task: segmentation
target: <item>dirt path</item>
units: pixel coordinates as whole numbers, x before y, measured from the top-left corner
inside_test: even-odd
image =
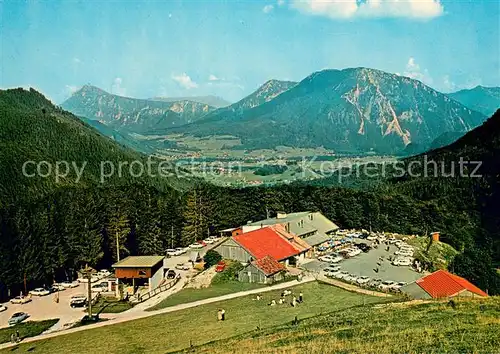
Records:
[[[189,303],[181,304],[154,311],[150,311],[124,312],[120,314],[109,314],[116,316],[106,321],[91,325],[84,326],[37,336],[25,339],[22,343],[28,343],[40,340],[47,339],[63,335],[92,329],[116,324],[157,315],[173,312],[198,306],[255,294],[272,291],[291,287],[316,280],[313,276],[303,277],[301,282],[295,281],[297,280],[278,284],[265,288],[261,288],[229,294],[217,297],[205,299]],[[18,344],[6,343],[0,345],[0,350],[16,346]]]

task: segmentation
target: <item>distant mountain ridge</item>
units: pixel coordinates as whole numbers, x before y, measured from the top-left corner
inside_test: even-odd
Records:
[[[215,109],[214,107],[201,103],[187,100],[166,102],[124,97],[109,93],[99,88],[89,85],[85,85],[60,106],[78,116],[82,116],[89,119],[95,120],[119,130],[123,129],[138,132],[177,126],[193,122]]]
[[[440,135],[447,132],[466,132],[482,123],[487,116],[470,109],[416,80],[369,68],[352,68],[341,70],[325,70],[314,73],[297,84],[289,83],[286,88],[278,84],[282,91],[257,105],[250,104],[268,87],[275,86],[273,82],[268,82],[252,95],[226,108],[212,112],[197,122],[170,131],[197,136],[222,135],[233,135],[241,138],[244,149],[273,148],[279,145],[298,147],[323,147],[340,151],[392,153],[402,151],[410,142],[423,151]]]
[[[227,101],[221,97],[212,95],[205,96],[197,96],[175,97],[155,97],[148,99],[153,101],[170,102],[186,101],[190,101],[208,105],[215,108],[220,108],[225,107],[231,105],[231,102]]]
[[[500,87],[491,87],[477,86],[474,88],[461,90],[453,93],[447,94],[452,98],[466,106],[472,109],[482,113],[488,116],[492,115],[500,106]]]

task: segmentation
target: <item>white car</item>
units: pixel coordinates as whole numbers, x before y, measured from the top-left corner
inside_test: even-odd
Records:
[[[30,294],[33,296],[45,296],[50,294],[50,291],[46,289],[42,288],[36,288],[36,289],[29,291],[29,295]]]
[[[59,283],[54,283],[52,286],[53,289],[59,291],[63,291],[67,288],[62,285],[64,284]]]
[[[394,237],[390,237],[392,238],[388,239],[388,241],[390,244],[394,244],[399,240]]]
[[[94,292],[103,292],[108,290],[108,283],[106,282],[101,282],[101,283],[93,285],[91,288],[91,291]]]
[[[383,281],[378,287],[379,289],[384,290],[390,290],[390,289],[395,283],[394,281],[386,280],[388,281]]]
[[[86,278],[79,278],[76,280],[80,283],[88,283],[88,278],[84,277]],[[91,283],[93,283],[99,280],[99,278],[95,276],[92,276],[91,279]]]
[[[79,286],[79,283],[76,281],[71,282],[67,281],[63,281],[65,282],[62,282],[59,284],[66,288],[75,288]]]
[[[359,276],[357,276],[353,274],[350,274],[342,279],[345,281],[350,282],[356,282],[358,277]]]
[[[373,241],[377,238],[375,235],[371,235],[367,236],[366,240]]]
[[[325,272],[325,275],[330,276],[335,273],[340,271],[340,266],[335,266],[333,267],[328,267],[322,270]]]
[[[194,249],[202,249],[204,247],[203,244],[198,243],[194,243],[194,244],[189,245],[189,248]]]
[[[413,252],[404,250],[403,251],[399,250],[400,251],[396,251],[395,254],[396,255],[404,256],[409,257],[413,256]]]
[[[412,262],[410,258],[396,258],[392,263],[393,265],[398,266],[410,266]]]
[[[101,269],[97,274],[99,275],[99,274],[103,277],[107,277],[111,275],[112,274],[109,270],[105,269]]]
[[[166,252],[167,255],[170,256],[176,256],[177,254],[177,253],[176,249],[167,249]]]
[[[356,282],[361,285],[363,284],[367,284],[371,279],[370,277],[366,276],[362,276],[358,278],[357,278]]]
[[[14,298],[9,301],[13,304],[21,304],[21,305],[32,301],[33,300],[29,297],[23,296],[18,296]]]
[[[186,253],[188,249],[189,248],[185,248],[179,247],[175,249],[175,250],[177,254],[177,255],[181,255]]]
[[[350,257],[352,257],[360,254],[361,252],[361,250],[357,248],[351,248],[349,253],[348,253]]]
[[[400,289],[402,287],[408,283],[405,282],[400,282],[396,283],[390,286],[389,289],[392,290],[396,291]]]
[[[205,239],[203,241],[208,244],[213,244],[215,241],[213,239],[209,238]]]
[[[349,276],[349,272],[345,271],[342,271],[338,273],[335,273],[334,277],[338,279],[343,279],[348,276]]]
[[[330,255],[325,255],[320,257],[319,256],[318,260],[324,262],[333,263],[334,258]]]
[[[7,307],[3,305],[0,305],[0,312],[6,311],[7,309]]]
[[[338,255],[332,255],[332,260],[329,262],[335,264],[341,262],[344,258],[342,256]]]

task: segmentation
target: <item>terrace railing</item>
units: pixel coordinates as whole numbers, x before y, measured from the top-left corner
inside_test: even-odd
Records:
[[[131,299],[131,302],[137,303],[141,303],[165,291],[170,289],[177,284],[177,283],[180,279],[180,274],[178,274],[175,278],[168,282],[143,295],[135,297]]]

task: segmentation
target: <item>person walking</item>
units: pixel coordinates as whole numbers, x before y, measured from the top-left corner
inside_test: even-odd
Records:
[[[298,302],[301,303],[303,302],[303,294],[301,291],[299,294]]]
[[[221,309],[219,309],[217,313],[217,317],[218,321],[221,321],[222,320],[222,316]]]
[[[291,303],[292,307],[296,307],[297,301],[296,297],[294,295]]]
[[[15,333],[16,339],[16,343],[20,342],[20,334],[18,330],[16,330],[16,335]]]
[[[221,320],[224,321],[225,319],[225,311],[223,308],[221,311]]]

